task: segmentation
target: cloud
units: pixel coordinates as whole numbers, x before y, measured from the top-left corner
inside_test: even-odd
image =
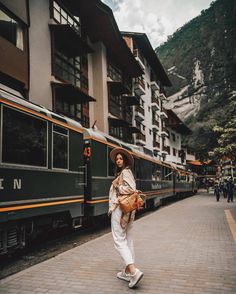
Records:
[[[104,3],[111,7],[120,30],[125,31],[143,32],[146,33],[151,43],[154,48],[167,40],[167,36],[173,34],[175,30],[191,19],[199,14],[202,9],[206,9],[212,0],[161,0],[120,0],[103,0]]]

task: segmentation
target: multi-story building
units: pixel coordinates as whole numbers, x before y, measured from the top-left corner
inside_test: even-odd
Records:
[[[90,127],[96,120],[96,125],[100,130],[131,143],[133,142],[132,133],[138,131],[132,124],[132,106],[138,103],[137,98],[132,95],[132,80],[142,74],[142,70],[127,46],[120,33],[111,9],[99,0],[94,1],[34,0],[29,1],[20,0],[15,3],[0,0],[2,21],[0,30],[1,42],[0,52],[4,58],[0,66],[1,74],[0,78],[3,83],[20,92],[19,96],[29,98],[32,102],[40,104],[51,110],[70,117],[80,122],[84,127]],[[9,29],[5,31],[6,23],[9,25]],[[11,33],[15,31],[15,37]]]
[[[165,140],[167,136],[166,123],[167,115],[162,105],[165,98],[164,86],[171,86],[170,81],[146,35],[142,33],[120,33],[111,9],[99,0],[90,1],[82,0],[78,1],[54,0],[20,0],[15,2],[0,0],[1,17],[0,28],[0,52],[3,57],[0,66],[0,83],[8,90],[20,97],[42,105],[55,112],[66,115],[79,122],[87,128],[95,124],[100,130],[124,141],[145,147],[143,151],[152,153],[164,160],[166,151]]]
[[[166,129],[167,135],[163,140],[163,144],[162,149],[165,155],[166,159],[166,161],[173,162],[173,163],[181,165],[186,164],[186,151],[182,144],[182,137],[183,135],[187,135],[191,133],[191,131],[179,118],[172,110],[166,109],[167,117],[168,117],[166,121]]]
[[[167,115],[162,105],[165,98],[166,100],[164,86],[171,86],[171,83],[163,67],[160,62],[145,33],[121,32],[124,38],[131,51],[139,63],[143,70],[143,74],[134,80],[134,94],[138,99],[140,103],[134,108],[133,121],[135,127],[139,129],[140,132],[136,134],[134,141],[136,145],[144,146],[144,152],[152,152],[161,158],[162,152],[163,141],[167,134],[165,128],[165,120],[167,119]]]

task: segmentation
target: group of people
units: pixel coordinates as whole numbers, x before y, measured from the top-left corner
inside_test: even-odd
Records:
[[[222,192],[222,194],[224,198],[227,198],[227,202],[233,202],[233,197],[234,185],[232,177],[228,178],[230,179],[225,179],[224,181],[219,183],[217,182],[215,183],[214,190],[214,194],[216,197],[216,201],[219,201],[220,196]]]

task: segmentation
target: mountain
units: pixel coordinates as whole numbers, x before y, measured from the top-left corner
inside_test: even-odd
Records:
[[[198,153],[200,158],[206,158],[209,151],[213,150],[218,144],[217,140],[220,136],[212,130],[216,126],[223,126],[235,115],[235,111],[230,105],[230,98],[232,91],[236,91],[236,0],[218,0],[211,3],[209,8],[202,11],[200,15],[189,22],[175,32],[166,42],[155,50],[161,62],[167,70],[173,86],[167,90],[167,99],[166,108],[171,108],[193,131],[193,135],[185,139],[187,144],[194,149]]]

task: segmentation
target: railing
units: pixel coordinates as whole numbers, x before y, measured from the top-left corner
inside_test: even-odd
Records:
[[[158,98],[154,95],[152,95],[151,100],[152,103],[156,103],[159,107],[160,106],[159,103],[159,102]]]
[[[135,83],[139,84],[145,91],[145,85],[144,78],[143,77],[139,77],[134,79]]]
[[[140,106],[136,106],[135,109],[135,111],[141,113],[144,117],[144,109]]]
[[[138,49],[134,49],[133,52],[134,57],[138,57],[141,61],[143,64],[144,66],[145,63],[144,58],[140,51]]]
[[[74,16],[65,9],[64,9],[55,1],[53,1],[53,8],[52,6],[53,12],[53,16],[56,21],[61,24],[67,24],[74,28],[79,35],[81,35],[81,31],[80,22],[79,18]]]
[[[159,129],[159,122],[153,118],[152,121],[152,125],[154,125],[158,126]]]

